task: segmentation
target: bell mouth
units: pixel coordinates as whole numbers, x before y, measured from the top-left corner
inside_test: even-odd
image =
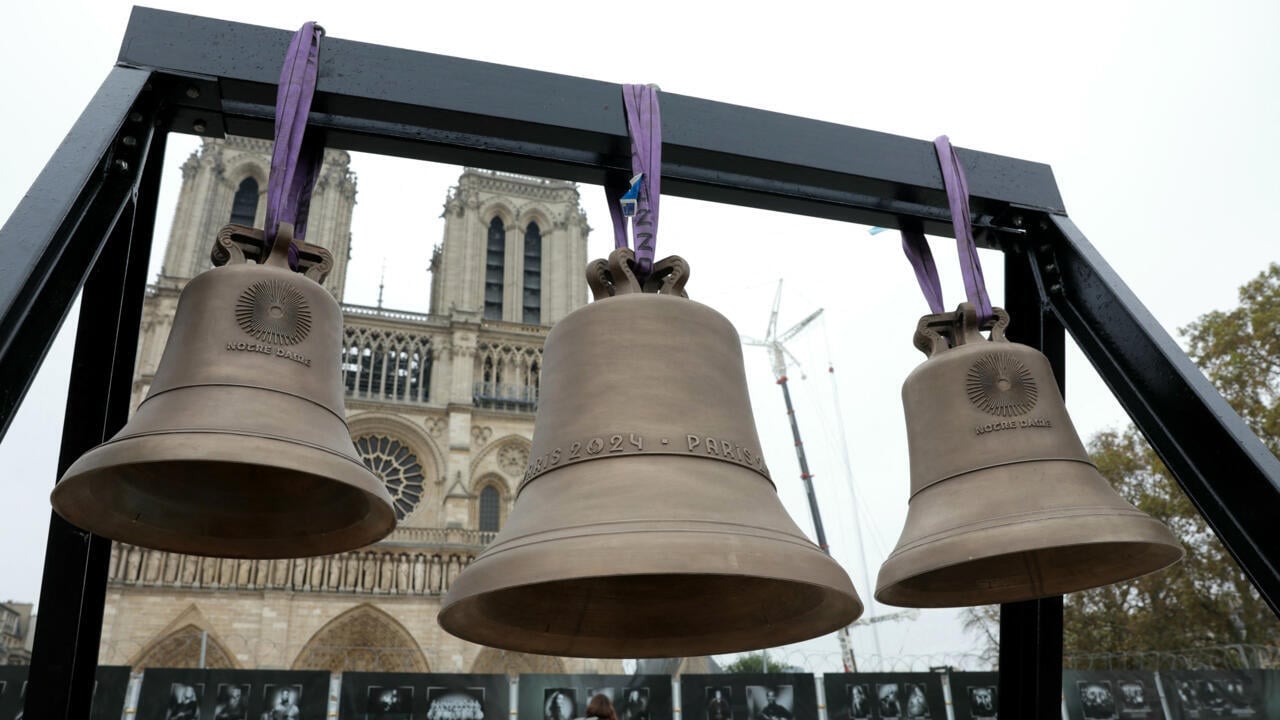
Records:
[[[125,438],[101,445],[78,459],[52,493],[53,508],[68,521],[101,536],[136,545],[184,554],[245,558],[301,557],[343,552],[370,544],[388,535],[395,526],[394,510],[380,481],[362,465],[340,455],[271,438],[238,436],[214,432],[186,432]]]
[[[438,616],[440,625],[450,633],[472,642],[516,651],[582,657],[666,657],[706,655],[776,646],[815,637],[850,623],[861,611],[861,605],[851,596],[818,585],[769,577],[669,573],[574,578],[499,589],[467,597],[445,606]]]

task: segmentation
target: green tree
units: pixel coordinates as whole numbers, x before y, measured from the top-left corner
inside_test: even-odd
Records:
[[[766,656],[766,652],[753,652],[740,655],[735,660],[724,667],[724,673],[761,673],[766,672],[765,660],[768,660],[767,671],[771,673],[790,672],[803,672],[803,670],[794,666],[786,665],[782,662],[783,656],[779,654],[770,655]]]
[[[1100,471],[1122,496],[1141,510],[1168,525],[1187,551],[1184,560],[1168,569],[1138,579],[1066,596],[1064,611],[1064,645],[1067,656],[1160,651],[1184,652],[1225,645],[1280,645],[1280,624],[1139,432],[1132,426],[1124,430],[1099,432],[1088,441],[1089,452]],[[1239,290],[1240,306],[1228,312],[1211,311],[1180,331],[1187,342],[1187,353],[1272,452],[1280,455],[1280,264],[1274,264]],[[998,608],[973,608],[965,614],[966,627],[991,639],[998,624]],[[1203,655],[1225,661],[1238,655]]]

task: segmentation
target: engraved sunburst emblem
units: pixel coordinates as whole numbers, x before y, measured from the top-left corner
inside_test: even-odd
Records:
[[[236,304],[235,312],[238,323],[245,332],[259,340],[279,345],[293,345],[304,339],[308,334],[311,327],[311,314],[305,296],[289,283],[279,280],[265,280],[254,284],[243,292]]]
[[[981,410],[997,416],[1008,417],[1025,414],[1031,410],[1037,402],[1038,392],[1035,381],[1028,369],[1012,355],[1007,353],[992,353],[984,356],[975,362],[967,374],[966,388],[970,400]]]

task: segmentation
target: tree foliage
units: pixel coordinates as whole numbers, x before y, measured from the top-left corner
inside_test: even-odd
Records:
[[[1126,582],[1066,596],[1064,611],[1064,642],[1066,655],[1117,654],[1157,651],[1185,652],[1225,645],[1280,645],[1280,621],[1274,616],[1137,429],[1131,426],[1124,430],[1099,432],[1088,441],[1089,452],[1100,471],[1124,498],[1141,510],[1166,524],[1185,547],[1186,558],[1169,569]],[[1182,330],[1189,355],[1271,451],[1280,455],[1280,264],[1274,264],[1239,290],[1240,306],[1228,312],[1210,311]],[[979,607],[966,613],[966,626],[990,638],[998,621],[998,611]]]
[[[804,672],[799,668],[784,664],[782,655],[778,654],[767,656],[762,652],[753,652],[740,655],[732,662],[723,667],[725,673],[762,673],[766,671],[765,661],[768,660],[767,671],[771,673],[790,672]]]

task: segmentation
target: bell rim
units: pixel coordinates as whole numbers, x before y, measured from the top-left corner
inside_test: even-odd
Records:
[[[754,643],[697,642],[702,636],[675,635],[658,639],[610,638],[587,636],[589,642],[581,642],[584,636],[568,635],[554,636],[563,639],[556,647],[520,640],[524,635],[507,626],[492,625],[497,628],[490,633],[474,633],[458,626],[465,619],[458,616],[472,610],[485,595],[540,586],[551,586],[566,582],[565,578],[510,586],[498,591],[481,592],[450,601],[454,588],[447,593],[437,614],[437,623],[448,633],[466,641],[510,651],[560,655],[568,657],[642,658],[709,655],[748,651],[800,642],[834,632],[853,623],[864,613],[865,605],[855,591],[845,594],[830,586],[788,578],[745,573],[658,572],[617,573],[609,577],[628,578],[661,578],[687,576],[710,578],[737,578],[756,581],[779,581],[818,589],[822,601],[805,614],[804,618],[821,617],[823,622],[811,621],[800,627],[794,618],[783,619],[769,629],[783,632],[762,632],[758,629],[749,631],[758,641]],[[717,632],[709,632],[705,637],[715,637]],[[569,580],[590,580],[589,576]]]
[[[273,559],[331,554],[362,548],[386,537],[396,528],[396,513],[386,486],[361,463],[342,453],[327,449],[317,459],[329,472],[305,472],[287,458],[301,448],[313,453],[319,448],[270,436],[253,438],[256,450],[247,449],[244,434],[211,429],[199,431],[185,430],[175,433],[149,433],[115,438],[86,452],[64,473],[49,496],[55,511],[67,521],[102,537],[143,547],[189,555],[251,559]],[[305,475],[355,493],[366,501],[368,511],[358,522],[322,531],[311,528],[290,537],[236,537],[196,535],[188,531],[167,530],[154,525],[136,525],[119,516],[101,513],[101,495],[112,490],[98,485],[114,481],[111,472],[125,466],[162,463],[198,463],[209,466],[244,467],[267,467]],[[226,459],[194,457],[165,436],[201,434],[203,451],[222,450]],[[146,462],[136,462],[141,455],[147,458]]]
[[[904,550],[895,549],[880,567],[874,595],[876,602],[892,606],[929,608],[961,607],[1028,600],[1082,591],[1126,581],[1168,568],[1184,557],[1186,551],[1164,524],[1136,509],[1126,510],[1112,508],[1109,512],[1067,516],[1047,511],[1019,520],[960,534],[948,535],[929,542],[914,542]],[[1052,591],[1038,592],[1025,583],[1002,591],[982,590],[969,586],[953,590],[908,590],[906,584],[942,571],[1012,556],[1068,548],[1093,548],[1100,552],[1107,548],[1143,548],[1138,560],[1110,565],[1087,581],[1054,584]],[[1037,539],[1012,551],[973,557],[956,546],[962,544],[1010,547],[1007,539],[993,537],[1026,530],[1027,526],[1035,527],[1036,533],[1021,535]],[[1092,539],[1070,543],[1052,542],[1052,525],[1065,525],[1081,535],[1093,532]],[[964,601],[955,596],[987,592],[986,596]]]
[[[801,535],[783,541],[780,537],[688,531],[683,533],[669,530],[653,533],[608,534],[587,538],[559,539],[515,547],[497,555],[479,556],[454,579],[437,616],[440,627],[461,639],[510,650],[582,657],[657,657],[744,651],[810,639],[852,624],[866,609],[844,567]],[[674,578],[707,577],[709,586],[722,579],[743,581],[742,585],[764,586],[781,583],[812,589],[819,600],[797,616],[777,620],[767,633],[755,626],[748,630],[720,627],[707,633],[707,640],[674,635],[660,638],[613,637],[535,634],[525,625],[499,622],[481,612],[481,601],[536,588],[553,597],[556,586],[646,578]],[[572,563],[555,562],[554,576],[538,577],[535,569],[539,557],[572,557]],[[613,601],[614,614],[625,613],[630,599]],[[685,567],[672,566],[670,556],[676,552],[685,556]],[[600,569],[623,564],[624,568],[601,574]],[[647,534],[651,543],[637,542],[636,535]],[[591,609],[600,613],[608,601]],[[746,633],[753,639],[747,642],[740,636]],[[475,633],[476,625],[489,629]]]

